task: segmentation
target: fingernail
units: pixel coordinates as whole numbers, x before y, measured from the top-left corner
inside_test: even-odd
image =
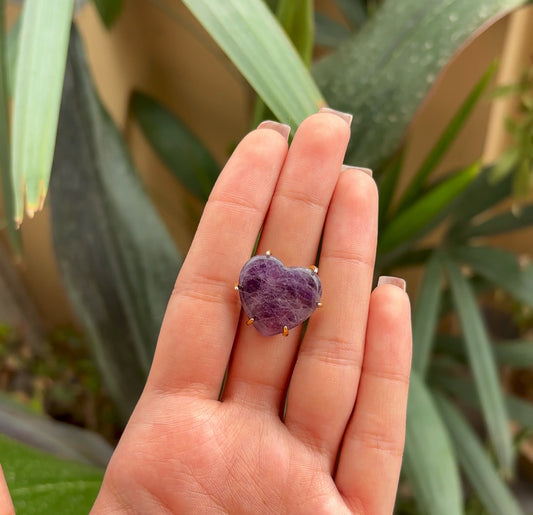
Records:
[[[291,129],[289,125],[270,120],[265,120],[258,125],[257,129],[270,129],[275,131],[282,135],[286,139],[288,139]]]
[[[352,166],[343,164],[341,168],[341,171],[350,170],[357,170],[362,172],[370,176],[372,178],[373,174],[372,170],[368,168]]]
[[[382,285],[383,284],[390,284],[398,287],[404,291],[406,291],[406,282],[404,279],[396,277],[390,276],[380,276],[378,280],[378,286]]]
[[[350,126],[353,118],[353,114],[346,113],[332,109],[328,107],[322,107],[324,108],[320,108],[319,112],[324,113],[328,113],[336,115],[343,119]]]

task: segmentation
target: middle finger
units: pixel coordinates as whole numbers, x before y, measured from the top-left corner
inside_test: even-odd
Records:
[[[326,214],[341,168],[350,134],[351,115],[326,109],[306,119],[297,130],[279,179],[259,243],[258,254],[264,254],[268,249],[287,266],[306,266],[314,263]],[[234,400],[263,409],[279,411],[296,354],[301,333],[301,327],[293,328],[286,338],[281,335],[263,337],[254,328],[246,326],[246,318],[241,321],[234,347],[224,394],[224,400]]]

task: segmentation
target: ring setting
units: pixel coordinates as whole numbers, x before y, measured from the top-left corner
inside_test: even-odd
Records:
[[[265,255],[256,255],[245,263],[240,273],[239,282],[235,288],[239,293],[243,310],[247,318],[246,324],[254,327],[264,336],[272,336],[278,334],[288,336],[289,330],[300,325],[311,316],[315,309],[322,306],[321,300],[322,288],[317,267],[313,265],[306,267],[287,267],[277,258],[267,251]]]

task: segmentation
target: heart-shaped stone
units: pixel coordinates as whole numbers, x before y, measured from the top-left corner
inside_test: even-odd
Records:
[[[243,267],[240,274],[238,288],[243,309],[248,318],[253,320],[253,325],[262,335],[267,336],[283,333],[285,327],[291,329],[301,324],[312,314],[318,305],[322,292],[321,282],[315,270],[299,267],[287,267],[278,259],[268,254],[252,257]]]

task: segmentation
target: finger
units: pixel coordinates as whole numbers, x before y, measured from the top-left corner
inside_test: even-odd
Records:
[[[321,112],[306,119],[299,128],[293,140],[277,186],[259,244],[258,253],[263,253],[269,250],[287,266],[307,266],[315,262],[318,245],[328,207],[341,167],[349,137],[349,119],[327,112]],[[255,405],[263,409],[279,410],[300,337],[301,327],[292,329],[287,339],[280,335],[265,338],[243,321],[237,338],[224,394],[224,400],[232,399]]]
[[[342,436],[354,405],[361,368],[376,246],[378,199],[376,184],[370,176],[360,170],[348,169],[340,175],[327,219],[320,261],[320,274],[323,286],[323,308],[312,317],[299,352],[289,387],[285,424],[293,434],[325,456],[332,472]]]
[[[340,492],[351,507],[361,513],[392,513],[394,505],[404,446],[407,398],[411,356],[411,337],[410,306],[403,279],[385,278],[393,284],[379,284],[371,297],[363,367],[355,408],[343,439],[335,481]],[[364,481],[355,479],[364,477]]]
[[[217,398],[234,339],[240,308],[234,286],[238,279],[240,269],[250,256],[268,208],[287,150],[287,129],[283,135],[273,130],[261,128],[248,134],[238,146],[222,172],[208,200],[193,242],[179,275],[165,315],[147,387],[170,391],[188,389],[199,395]],[[289,128],[269,121],[268,127]]]
[[[10,495],[7,484],[5,479],[1,465],[0,466],[0,514],[5,515],[14,515],[15,513],[13,504]]]

